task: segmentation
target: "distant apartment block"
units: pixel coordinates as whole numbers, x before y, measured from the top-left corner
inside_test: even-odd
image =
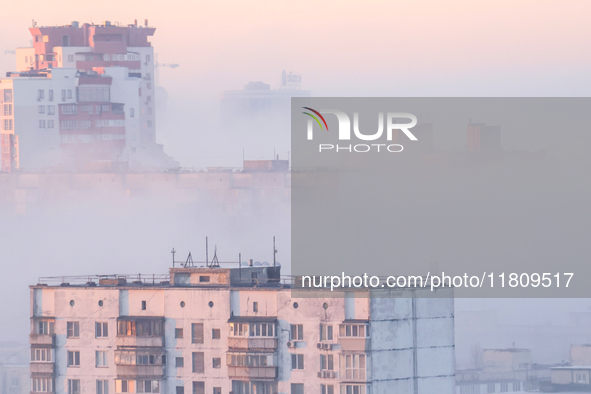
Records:
[[[293,298],[291,279],[280,276],[280,267],[253,264],[226,268],[196,264],[180,264],[162,276],[101,276],[43,279],[31,288],[31,391],[35,393],[102,394],[125,393],[226,394],[329,394],[454,393],[454,357],[453,298],[407,298],[414,289],[399,290],[388,297],[367,297],[368,293],[343,290],[328,297]]]
[[[168,168],[179,166],[163,152],[162,146],[156,143],[154,85],[154,50],[148,39],[154,34],[155,28],[133,25],[115,26],[109,22],[99,25],[73,23],[67,26],[31,27],[33,47],[17,49],[17,72],[8,72],[6,78],[0,80],[0,130],[2,134],[2,171],[9,172],[18,169],[36,170],[59,167],[106,170],[113,168]]]
[[[502,151],[501,138],[501,130],[500,126],[492,126],[481,123],[473,123],[471,120],[467,129],[467,150],[470,152],[476,152],[497,153]]]

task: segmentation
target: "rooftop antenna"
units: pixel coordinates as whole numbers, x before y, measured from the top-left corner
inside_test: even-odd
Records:
[[[206,235],[206,265],[207,267],[209,263],[208,260],[208,238]]]
[[[240,284],[242,280],[241,267],[241,253],[239,253],[239,282]]]
[[[176,252],[173,246],[171,253],[172,255],[173,268],[174,267],[175,259],[175,254]]]
[[[184,268],[187,268],[189,266],[193,266],[193,262],[191,252],[189,252],[188,256],[184,265]]]
[[[214,255],[212,261],[210,265],[210,267],[215,267],[219,268],[219,263],[217,255],[217,244],[214,249]]]
[[[276,258],[277,250],[275,246],[275,236],[273,236],[273,267],[276,267]]]

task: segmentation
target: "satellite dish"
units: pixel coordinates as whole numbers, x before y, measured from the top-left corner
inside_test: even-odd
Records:
[[[256,261],[255,263],[254,261],[254,266],[262,266],[261,262],[260,261]]]
[[[270,264],[269,263],[265,261],[265,262],[262,263],[263,266],[270,266]]]

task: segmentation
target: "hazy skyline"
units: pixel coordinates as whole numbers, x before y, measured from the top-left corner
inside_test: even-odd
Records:
[[[245,3],[233,1],[209,2],[172,1],[165,5],[156,1],[101,2],[100,6],[91,6],[68,0],[46,3],[36,0],[26,3],[7,3],[0,18],[0,70],[4,72],[15,69],[15,56],[3,52],[30,45],[29,27],[33,18],[40,26],[65,25],[72,21],[101,23],[106,20],[128,24],[137,19],[142,26],[145,18],[158,29],[151,40],[160,62],[181,64],[177,69],[160,68],[160,83],[168,92],[166,124],[159,119],[157,137],[169,154],[186,166],[222,165],[235,166],[240,164],[242,149],[247,142],[235,141],[231,150],[221,148],[212,150],[211,145],[220,144],[218,118],[221,91],[239,89],[250,81],[260,80],[276,87],[283,69],[302,74],[304,87],[315,96],[586,96],[591,86],[589,45],[591,28],[587,22],[591,11],[591,4],[583,1],[503,1],[491,3],[463,1],[385,1],[322,3],[307,1],[295,3],[260,1]],[[251,151],[252,158],[270,157],[273,147],[285,154],[282,141]]]

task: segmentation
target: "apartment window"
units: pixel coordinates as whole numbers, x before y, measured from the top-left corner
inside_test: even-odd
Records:
[[[54,115],[55,113],[55,105],[48,105],[47,107],[48,115]]]
[[[31,350],[31,361],[34,362],[52,362],[52,350],[48,348],[34,348],[32,349]]]
[[[204,373],[204,353],[202,352],[193,352],[192,355],[192,372],[195,373]]]
[[[79,128],[78,121],[72,120],[62,120],[61,123],[61,128],[64,130],[74,130]]]
[[[145,55],[145,60],[146,62],[150,62],[150,55]]]
[[[68,394],[80,394],[80,380],[78,379],[68,379]]]
[[[213,358],[212,361],[212,367],[217,369],[221,368],[221,358]]]
[[[292,362],[292,370],[303,370],[304,368],[304,355],[302,354],[291,354]]]
[[[321,371],[328,370],[330,371],[334,370],[334,357],[331,353],[326,355],[320,355],[320,365]]]
[[[12,103],[12,89],[4,89],[3,92],[3,102],[6,103]]]
[[[331,325],[325,325],[321,324],[320,327],[320,333],[319,335],[320,341],[332,341],[333,339],[333,326]]]
[[[79,367],[80,365],[80,352],[78,351],[67,351],[67,366],[70,367]]]
[[[210,276],[199,276],[199,282],[202,283],[206,283],[210,282]]]
[[[76,105],[61,105],[61,114],[64,115],[77,115],[78,113],[78,106]]]
[[[147,308],[147,303],[146,301],[142,301],[141,304],[141,308],[142,310],[146,310]]]
[[[31,391],[34,392],[53,392],[53,379],[51,378],[32,378],[31,381]]]
[[[258,312],[258,302],[253,302],[253,312]]]
[[[38,108],[38,113],[40,114],[44,114],[45,112],[45,106],[43,105],[39,105]]]
[[[4,116],[12,116],[12,104],[4,104]]]
[[[339,328],[339,336],[344,337],[369,337],[369,326],[362,324],[342,324]]]
[[[184,394],[184,386],[176,386],[176,394]]]
[[[193,390],[193,394],[205,394],[205,386],[204,382],[194,382],[196,381],[192,382]]]
[[[321,394],[334,394],[334,386],[332,385],[328,385],[322,384],[321,387]]]
[[[365,385],[353,384],[347,384],[345,385],[341,385],[341,386],[340,390],[341,394],[366,394],[366,389]]]
[[[46,124],[45,120],[39,120],[39,128],[47,128],[45,127],[46,125]]]
[[[274,324],[270,323],[251,323],[250,325],[249,336],[252,337],[273,337],[274,335]]]
[[[48,120],[47,123],[48,124],[48,128],[54,128],[54,120]]]
[[[108,323],[106,322],[95,322],[95,337],[98,338],[104,337],[108,337]]]
[[[304,384],[302,383],[292,383],[291,386],[291,394],[304,394]]]
[[[53,335],[54,333],[54,322],[52,321],[38,321],[37,324],[37,334],[46,335]]]
[[[495,393],[495,383],[488,383],[487,386],[487,393]]]
[[[226,354],[227,360],[227,365],[233,366],[250,367],[258,367],[267,366],[267,355],[249,354]]]
[[[80,122],[80,126],[82,130],[91,128],[91,121],[89,120],[83,120],[81,121]]]
[[[67,322],[67,338],[78,338],[79,336],[79,322]]]
[[[137,393],[159,393],[160,391],[160,382],[157,380],[138,380],[137,383]]]
[[[13,120],[11,119],[5,119],[4,122],[4,130],[12,130],[13,128]]]
[[[96,367],[107,367],[108,365],[107,352],[105,351],[96,351],[95,354],[96,363]]]
[[[133,118],[135,113],[134,108],[130,108],[130,117]]]
[[[97,380],[96,383],[96,394],[109,394],[108,385],[108,380]]]
[[[216,328],[212,329],[212,339],[220,339],[221,337],[221,330],[219,329],[214,329]]]
[[[38,100],[40,100],[44,99],[44,90],[40,89],[38,91]]]
[[[508,382],[503,382],[502,384],[501,382],[500,392],[508,392]]]
[[[74,62],[74,55],[68,55],[68,62]]]
[[[48,92],[49,100],[52,101],[53,101],[54,95],[53,96],[53,91],[51,88]]]
[[[152,109],[151,107],[147,107],[147,111],[148,115],[152,115]],[[149,99],[151,98],[149,97],[148,97]],[[255,274],[256,276],[256,273]]]
[[[291,326],[290,333],[290,339],[293,340],[303,340],[303,326],[302,324],[298,324],[296,325],[292,324]]]
[[[513,382],[513,390],[514,392],[522,390],[521,389],[521,382]],[[584,374],[581,381],[578,380],[577,382],[580,383],[585,383],[586,385],[586,377]]]
[[[340,375],[341,379],[365,380],[366,371],[365,354],[340,354]]]
[[[175,338],[183,338],[183,328],[175,328]]]
[[[213,390],[213,394],[220,394],[222,393],[221,389],[222,391],[221,387],[214,387]]]
[[[72,99],[72,91],[73,90],[69,89],[67,91],[67,97],[68,99]]]
[[[115,389],[116,393],[132,393],[136,392],[135,389],[135,380],[116,380],[115,383]]]
[[[177,368],[181,368],[184,367],[184,358],[182,357],[176,357],[175,360],[175,365]]]
[[[192,343],[197,344],[203,344],[204,342],[204,332],[203,323],[192,323]]]

